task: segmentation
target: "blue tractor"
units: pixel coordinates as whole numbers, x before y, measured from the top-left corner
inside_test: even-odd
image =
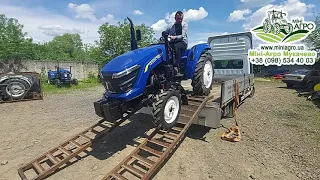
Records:
[[[114,122],[123,118],[125,113],[138,111],[143,107],[152,107],[153,122],[157,128],[164,129],[169,129],[177,123],[181,107],[188,104],[187,93],[185,89],[181,86],[181,81],[192,79],[193,95],[205,96],[209,94],[212,88],[214,73],[214,66],[213,59],[210,53],[210,46],[206,43],[196,45],[182,53],[181,61],[182,73],[178,74],[173,65],[173,59],[175,55],[174,49],[168,38],[168,34],[164,31],[158,43],[142,48],[137,48],[137,41],[141,40],[141,34],[140,30],[136,30],[136,36],[132,21],[128,18],[130,22],[131,44],[131,51],[116,57],[106,64],[101,71],[102,82],[106,90],[102,98],[98,101],[94,102],[95,111],[98,116],[102,117],[107,121]]]
[[[49,70],[48,73],[48,83],[50,84],[54,84],[55,86],[59,88],[63,86],[61,85],[70,86],[71,84],[78,85],[78,80],[74,78],[72,80],[72,76],[71,71],[63,69],[58,66],[56,70],[57,71],[53,71]]]

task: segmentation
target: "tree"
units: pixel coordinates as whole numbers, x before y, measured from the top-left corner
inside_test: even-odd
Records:
[[[19,23],[17,19],[11,18],[7,18],[4,14],[0,14],[0,60],[16,60],[29,59],[34,57],[32,39],[28,38],[26,38],[27,33],[24,33],[22,30],[24,26]]]
[[[58,60],[79,60],[79,58],[82,58],[83,54],[83,45],[82,40],[79,34],[69,34],[67,33],[60,36],[57,36],[53,38],[53,40],[45,44],[43,50],[45,50],[48,55],[45,59]]]
[[[127,52],[131,50],[130,41],[131,40],[130,33],[130,25],[127,19],[125,19],[123,23],[118,22],[117,26],[115,25],[111,25],[108,23],[101,25],[98,31],[100,35],[100,39],[98,43],[99,45],[99,49],[94,49],[97,51],[101,54],[105,53],[104,57],[102,60],[104,64],[117,56],[118,56]],[[139,48],[144,47],[156,42],[155,38],[153,37],[154,33],[152,29],[144,24],[140,24],[142,25],[137,25],[136,24],[135,29],[139,29],[141,32],[141,39],[138,43]],[[103,55],[99,55],[100,57]]]
[[[320,53],[320,13],[317,15],[316,16],[314,22],[316,25],[316,29],[304,40],[311,50],[313,50],[319,53]],[[319,59],[318,60],[319,62]]]

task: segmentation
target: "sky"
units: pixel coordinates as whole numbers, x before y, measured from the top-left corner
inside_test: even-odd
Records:
[[[52,40],[56,36],[66,33],[79,33],[84,43],[94,43],[94,41],[99,40],[98,28],[104,23],[116,24],[118,21],[122,22],[126,17],[130,17],[135,24],[140,24],[144,23],[155,31],[155,36],[157,40],[167,24],[174,21],[174,13],[179,10],[184,11],[184,20],[189,24],[188,33],[189,48],[198,43],[206,42],[210,36],[248,31],[253,27],[260,24],[265,16],[266,11],[271,8],[281,8],[288,12],[288,18],[293,17],[304,17],[305,20],[314,20],[314,13],[320,13],[320,0],[226,0],[222,1],[216,0],[201,0],[197,1],[191,0],[124,0],[61,0],[57,1],[47,0],[0,0],[0,14],[4,14],[8,17],[16,18],[20,23],[24,25],[23,31],[28,33],[27,36],[33,38],[34,42],[43,42]],[[254,38],[254,47],[262,42]]]

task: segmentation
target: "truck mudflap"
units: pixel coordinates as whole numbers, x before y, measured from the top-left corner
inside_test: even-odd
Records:
[[[122,112],[121,103],[118,101],[109,101],[106,99],[101,99],[101,100],[94,102],[94,107],[96,114],[100,117],[105,118],[105,120],[110,122],[114,122],[121,118],[122,118],[123,113]]]

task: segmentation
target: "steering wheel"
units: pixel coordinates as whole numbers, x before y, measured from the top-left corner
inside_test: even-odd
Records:
[[[164,36],[160,37],[160,41],[163,42],[164,42],[164,37],[162,37]],[[171,40],[171,38],[169,36],[168,39],[169,43]]]

